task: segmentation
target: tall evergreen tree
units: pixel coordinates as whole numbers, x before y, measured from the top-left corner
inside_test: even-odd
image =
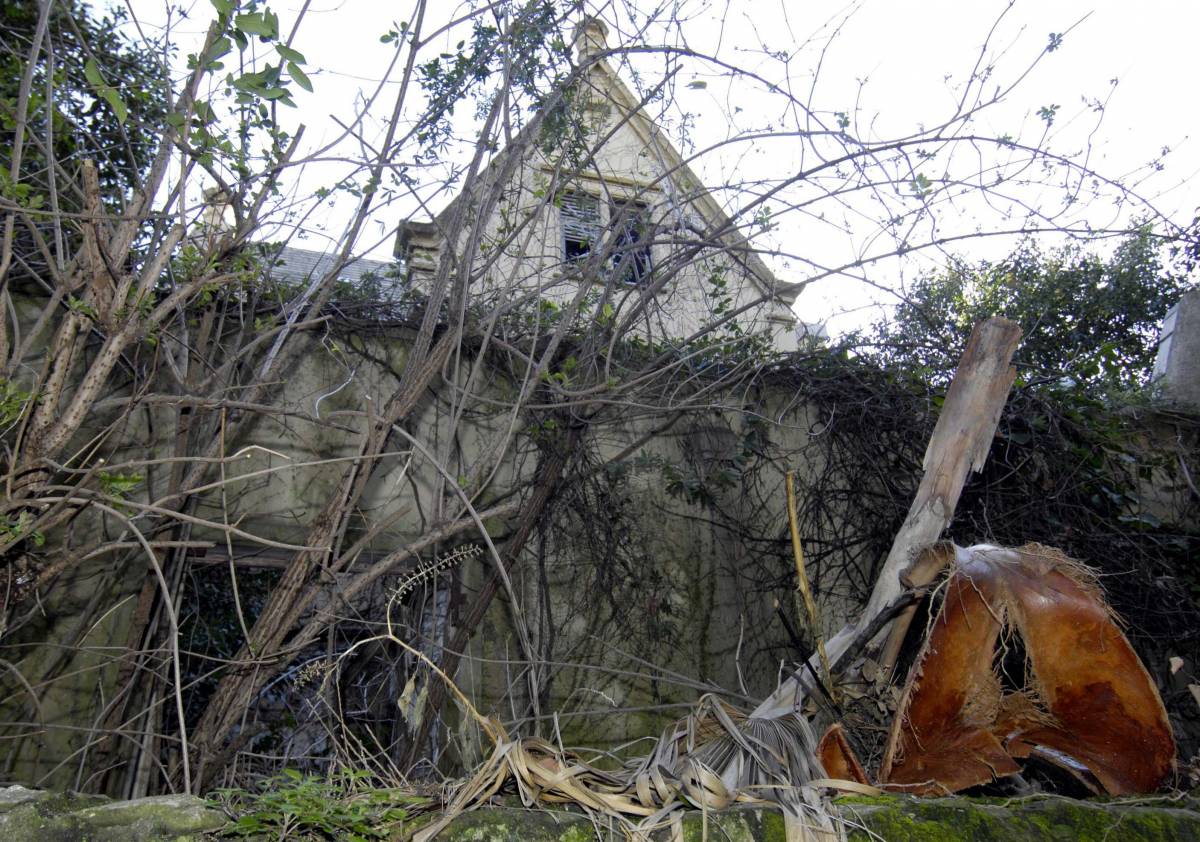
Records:
[[[108,202],[115,201],[134,183],[147,164],[166,112],[167,89],[166,54],[147,51],[143,45],[134,45],[122,30],[127,18],[119,7],[100,14],[80,0],[0,0],[0,139],[0,184],[8,196],[27,202],[45,200],[53,185],[71,184],[83,158],[96,160],[102,194]],[[31,68],[30,91],[25,118],[28,126],[19,173],[14,185],[11,173],[20,89]],[[48,16],[43,37],[36,37],[44,11]],[[60,190],[60,202],[79,198]],[[41,42],[35,58],[32,53],[35,40]]]
[[[1016,359],[1026,381],[1067,378],[1092,391],[1124,390],[1146,385],[1152,372],[1159,323],[1186,286],[1186,279],[1163,264],[1158,243],[1146,230],[1129,235],[1106,260],[1072,245],[1045,253],[1033,243],[1024,243],[1010,256],[998,262],[956,263],[944,271],[923,277],[914,285],[889,321],[874,325],[871,338],[875,355],[888,364],[902,366],[920,376],[935,380],[949,378],[974,324],[998,314],[1019,322],[1024,336]]]

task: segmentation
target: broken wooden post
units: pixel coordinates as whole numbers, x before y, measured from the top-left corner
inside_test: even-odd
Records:
[[[828,657],[834,667],[861,630],[902,595],[903,587],[899,576],[919,549],[938,540],[952,518],[969,471],[979,471],[986,460],[1002,410],[1017,372],[1009,363],[1022,334],[1017,323],[996,316],[975,327],[956,370],[924,458],[922,479],[905,521],[896,536],[859,622],[849,624],[827,642]],[[790,712],[804,696],[808,680],[799,670],[756,708],[752,717],[775,717]]]

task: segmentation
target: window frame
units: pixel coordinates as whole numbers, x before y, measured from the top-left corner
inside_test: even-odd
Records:
[[[581,189],[561,192],[558,203],[560,226],[560,252],[565,264],[570,265],[586,260],[591,254],[593,248],[600,238],[604,229],[601,213],[601,203],[600,198]],[[589,209],[591,213],[590,221],[588,217]]]
[[[608,227],[614,230],[610,262],[618,283],[629,286],[640,286],[648,280],[654,269],[652,241],[648,234],[650,218],[650,207],[647,203],[634,199],[613,200],[609,205]]]
[[[609,252],[604,263],[617,283],[628,286],[638,286],[646,283],[654,269],[653,242],[649,235],[651,204],[635,198],[615,198],[607,200],[582,188],[560,191],[556,202],[559,212],[559,252],[563,265],[569,267],[585,261],[592,255],[594,248],[609,231]]]

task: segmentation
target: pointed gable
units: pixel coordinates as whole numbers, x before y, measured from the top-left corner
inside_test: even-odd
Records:
[[[472,220],[487,231],[473,264],[481,268],[475,283],[509,291],[527,289],[530,296],[560,304],[573,298],[581,282],[605,281],[623,293],[620,298],[654,295],[654,332],[685,338],[724,312],[749,306],[743,321],[755,329],[769,329],[776,349],[791,350],[797,343],[797,322],[790,309],[800,288],[779,281],[610,65],[606,25],[593,17],[575,30],[581,77],[566,95],[573,119],[564,138],[549,148],[530,135],[547,123],[535,119],[492,161],[478,179],[479,193],[503,192],[488,218]],[[432,274],[447,251],[446,238],[456,214],[473,212],[461,194],[430,223],[404,223],[396,247],[416,282]],[[571,150],[571,139],[587,138]],[[457,257],[463,246],[461,242],[452,250]],[[679,263],[684,253],[689,265]]]

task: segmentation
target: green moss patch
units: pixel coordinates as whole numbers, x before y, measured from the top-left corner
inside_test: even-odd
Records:
[[[1200,839],[1200,802],[1195,799],[1151,799],[1136,801],[1081,801],[1059,798],[1013,800],[953,798],[933,799],[890,796],[844,799],[837,802],[850,842],[1032,842],[1043,840],[1082,842],[1177,842]],[[573,842],[625,839],[618,827],[597,829],[588,818],[576,812],[498,808],[472,812],[457,818],[438,838],[450,842]],[[778,813],[764,810],[736,810],[704,816],[697,812],[687,813],[682,820],[684,842],[699,842],[704,838],[726,842],[784,842],[784,820]],[[672,837],[668,830],[658,835],[664,840]]]
[[[863,803],[853,800],[838,805],[845,820],[863,825],[847,835],[854,842],[882,837],[890,842],[958,842],[1029,842],[1033,840],[1073,840],[1077,842],[1172,842],[1176,840],[1200,839],[1200,806],[1194,801],[1101,802],[1054,798],[999,801],[994,799],[984,801],[962,798],[924,799],[899,797]]]
[[[179,842],[204,839],[206,833],[218,830],[226,824],[225,816],[197,798],[190,796],[160,796],[113,803],[103,797],[35,791],[12,787],[0,790],[0,838],[6,842],[156,842],[168,840]]]

